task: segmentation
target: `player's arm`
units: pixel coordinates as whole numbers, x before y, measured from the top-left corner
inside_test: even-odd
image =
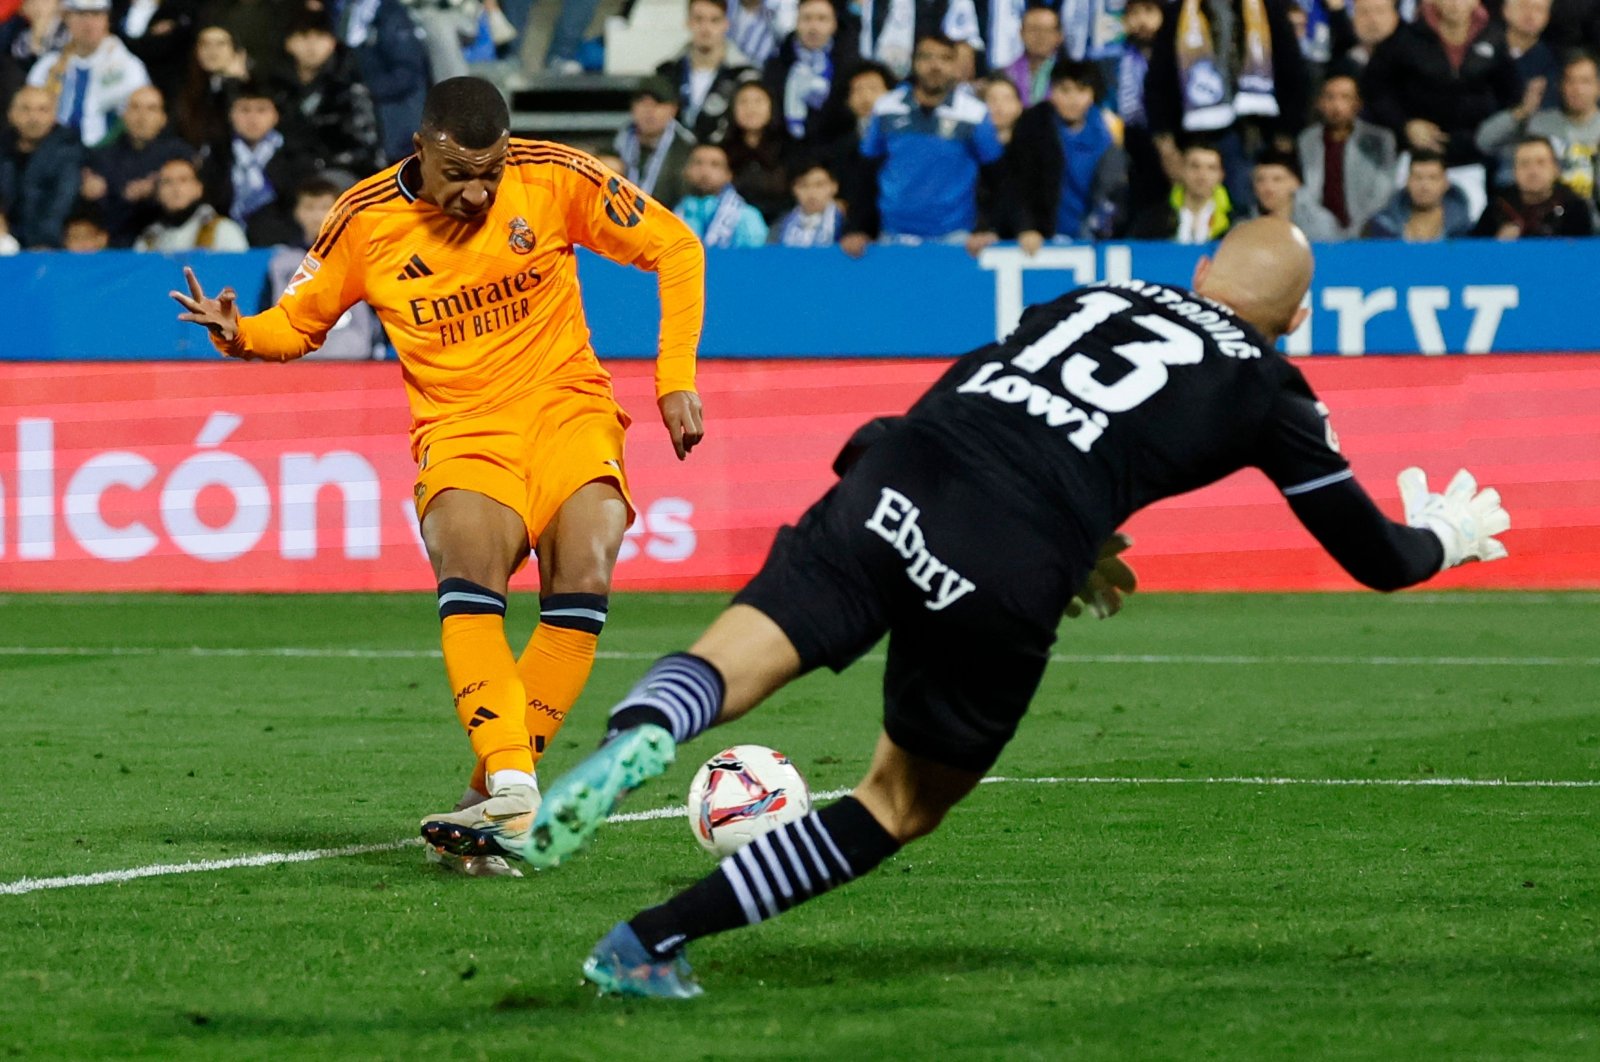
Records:
[[[1327,421],[1326,407],[1319,403],[1298,371],[1288,366],[1288,375],[1266,425],[1258,464],[1281,490],[1297,518],[1348,574],[1364,585],[1380,591],[1392,591],[1424,581],[1443,570],[1468,561],[1497,559],[1506,553],[1493,537],[1510,525],[1494,490],[1478,491],[1470,475],[1462,471],[1443,495],[1429,495],[1420,470],[1409,469],[1400,477],[1407,516],[1404,524],[1387,518],[1355,478]]]
[[[585,156],[575,168],[565,171],[569,199],[567,211],[570,238],[614,261],[657,274],[661,317],[655,379],[659,407],[680,461],[703,438],[702,406],[696,391],[696,356],[703,323],[705,296],[705,259],[702,244],[684,222],[624,178]]]
[[[225,356],[249,360],[288,361],[302,356],[319,347],[342,314],[363,297],[361,262],[351,249],[357,242],[348,213],[336,206],[314,246],[295,273],[277,304],[253,316],[239,316],[233,289],[225,289],[215,298],[207,297],[193,271],[186,267],[184,272],[189,291],[187,296],[175,291],[169,294],[186,310],[178,319],[207,327],[213,345]]]

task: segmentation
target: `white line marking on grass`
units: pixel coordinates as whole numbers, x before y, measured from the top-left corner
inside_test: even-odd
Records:
[[[1174,785],[1298,786],[1323,787],[1578,789],[1600,788],[1600,780],[1530,780],[1451,778],[1391,779],[1309,779],[1263,776],[1191,777],[1017,777],[993,776],[982,779],[983,784],[1090,785],[1150,786]],[[23,895],[41,891],[107,884],[120,884],[144,878],[231,869],[269,866],[399,850],[423,844],[419,837],[392,842],[191,862],[178,864],[157,864],[123,870],[47,878],[23,878],[0,885],[0,895]],[[685,816],[686,807],[677,805],[612,815],[607,822],[618,824],[654,821]],[[836,789],[812,793],[813,800],[830,800],[846,795],[850,789]]]
[[[1333,666],[1462,666],[1515,667],[1600,667],[1600,657],[1524,656],[1433,656],[1288,654],[1279,656],[1239,654],[1052,654],[1050,662],[1070,664],[1244,666],[1322,665]],[[398,659],[440,659],[440,650],[306,647],[260,647],[18,646],[0,646],[0,657],[147,657],[168,656],[198,658],[278,658],[383,660]],[[602,650],[595,654],[600,660],[653,661],[663,653]],[[883,654],[870,654],[863,659],[882,662]]]

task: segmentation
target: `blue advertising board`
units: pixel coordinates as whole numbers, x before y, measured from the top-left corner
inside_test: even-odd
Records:
[[[976,260],[957,247],[874,247],[859,261],[834,250],[761,249],[708,252],[708,308],[701,352],[705,357],[934,356],[957,353],[991,341],[1013,326],[1024,305],[1054,297],[1082,283],[1130,277],[1187,284],[1201,249],[1165,244],[1141,243],[1048,247],[1030,258],[1013,246],[994,246]],[[1465,241],[1428,245],[1370,242],[1319,246],[1309,325],[1285,341],[1294,354],[1423,354],[1600,350],[1600,329],[1590,308],[1600,256],[1600,239],[1517,242]],[[179,323],[166,291],[182,285],[181,265],[192,263],[210,292],[232,284],[246,312],[258,307],[268,251],[232,255],[198,253],[180,257],[114,252],[85,255],[34,253],[0,259],[0,302],[8,327],[0,342],[0,360],[180,360],[215,356],[201,330]],[[596,349],[606,358],[654,356],[658,311],[653,278],[584,253],[580,270]]]

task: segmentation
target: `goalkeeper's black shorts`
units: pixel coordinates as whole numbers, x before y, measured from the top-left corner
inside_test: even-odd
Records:
[[[897,432],[877,443],[795,525],[781,528],[763,568],[734,599],[771,617],[796,646],[805,672],[823,665],[840,672],[889,634],[883,723],[890,738],[903,749],[950,766],[979,772],[991,766],[1012,736],[1039,685],[1065,602],[1077,588],[1066,585],[1074,564],[1029,524],[1004,519],[980,476],[960,476],[947,455],[933,454],[917,440]]]

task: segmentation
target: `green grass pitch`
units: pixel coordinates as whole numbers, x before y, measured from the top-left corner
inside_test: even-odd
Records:
[[[450,806],[465,780],[468,750],[449,705],[428,597],[0,596],[0,699],[6,756],[0,778],[0,1058],[985,1059],[1600,1058],[1600,714],[1595,707],[1600,595],[1416,594],[1394,596],[1141,596],[1115,621],[1068,623],[1034,709],[994,774],[944,825],[869,877],[766,925],[700,942],[690,952],[709,994],[689,1004],[603,1000],[579,983],[578,962],[609,925],[710,870],[682,818],[616,824],[583,859],[529,880],[464,881],[426,866],[410,838],[420,815]],[[818,791],[848,787],[861,775],[877,729],[881,658],[870,657],[843,676],[810,676],[740,723],[688,747],[669,776],[634,795],[628,811],[680,803],[691,772],[722,743],[761,742],[789,752]],[[546,762],[547,777],[593,745],[605,709],[657,654],[685,646],[721,606],[719,597],[619,595],[592,684]],[[23,892],[18,881],[351,846],[386,846],[362,854]],[[1257,778],[1350,782],[1514,779],[1588,786],[1268,784]],[[513,630],[523,638],[533,610],[528,594],[513,598]]]

